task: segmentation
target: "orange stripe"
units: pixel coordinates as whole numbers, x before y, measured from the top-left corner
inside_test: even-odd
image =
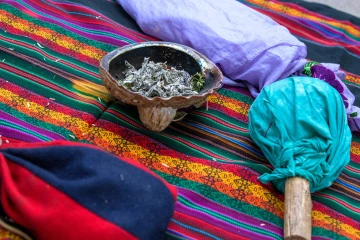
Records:
[[[181,177],[207,185],[206,181],[216,181],[212,185],[217,190],[231,197],[235,198],[271,212],[280,217],[283,215],[283,202],[262,186],[249,182],[249,186],[252,190],[242,188],[237,186],[233,180],[242,178],[229,172],[218,170],[218,178],[210,177],[204,172],[208,167],[198,163],[156,153],[152,153],[157,162],[151,162],[152,168],[165,173],[173,175],[173,171],[177,170],[174,165],[182,163],[186,163],[189,169],[182,169],[183,173]],[[143,164],[146,163],[141,159],[145,159],[149,150],[135,143],[132,146],[129,141],[117,134],[108,130],[96,127],[91,127],[80,119],[79,120],[70,116],[66,117],[72,119],[78,124],[68,124],[64,114],[54,112],[51,114],[45,115],[37,114],[44,111],[42,106],[31,103],[27,106],[26,99],[17,99],[22,104],[18,104],[11,106],[11,104],[15,96],[6,90],[2,90],[0,96],[0,100],[6,104],[30,116],[56,125],[72,131],[77,138],[87,140],[91,139],[94,144],[112,152],[118,152],[119,155],[135,160]],[[314,210],[313,213],[315,220],[320,219],[320,222],[316,222],[315,226],[322,224],[324,228],[331,230],[332,226],[327,223],[330,216],[324,213]],[[338,221],[341,226],[339,230],[343,235],[351,238],[355,229],[344,223]],[[125,152],[121,144],[117,144],[114,138],[123,140],[129,149]],[[87,131],[86,135],[82,135],[83,131]],[[344,232],[343,229],[349,229],[348,232]],[[269,210],[269,203],[273,206]],[[242,197],[239,193],[245,194]],[[268,197],[272,198],[270,201]]]
[[[359,27],[355,26],[347,21],[343,21],[335,20],[331,18],[316,14],[310,11],[303,8],[300,10],[290,6],[293,4],[283,3],[278,2],[275,0],[245,0],[248,2],[263,8],[271,10],[279,13],[284,14],[291,16],[298,17],[318,22],[327,24],[334,27],[341,29],[347,32],[356,37],[360,37],[360,31]]]
[[[28,21],[18,17],[4,10],[0,10],[0,21],[19,30],[26,32],[26,33],[35,35],[41,37],[58,45],[67,49],[72,50],[79,53],[91,58],[98,60],[100,60],[107,52],[101,50],[92,46],[85,44],[70,37],[66,36],[48,28],[43,27],[34,24]]]

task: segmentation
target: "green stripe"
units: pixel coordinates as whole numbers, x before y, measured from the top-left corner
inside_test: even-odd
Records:
[[[11,72],[4,69],[0,69],[1,77],[7,80],[27,89],[31,89],[31,91],[48,98],[55,98],[57,102],[75,109],[82,111],[91,113],[95,116],[101,115],[102,113],[101,109],[96,106],[89,103],[83,102],[80,100],[76,100],[57,91],[49,88],[45,86]],[[47,81],[51,83],[67,90],[71,90],[75,93],[75,90],[70,82],[64,78],[58,76],[54,79],[52,79],[54,74],[45,69],[35,65],[31,64],[28,62],[4,52],[0,52],[0,59],[6,59],[6,64],[23,71],[39,77],[41,79]],[[38,73],[41,73],[41,76],[38,76]],[[94,100],[98,100],[94,96]]]
[[[272,238],[276,239],[282,239],[281,237],[277,235],[267,231],[260,228],[254,227],[249,225],[242,222],[237,221],[222,215],[216,212],[211,211],[205,208],[204,208],[192,203],[185,198],[178,196],[178,201],[188,207],[202,212],[206,213],[211,216],[218,219],[223,220],[223,221],[241,228],[246,229],[250,231],[252,231],[262,235],[274,237]]]
[[[75,65],[82,69],[92,72],[95,74],[99,74],[98,68],[77,60],[56,52],[46,47],[40,49],[56,59],[59,59],[59,61],[49,59],[41,53],[29,48],[12,43],[10,39],[13,39],[22,43],[35,46],[35,47],[39,48],[35,41],[31,40],[31,39],[18,36],[7,33],[1,33],[1,36],[5,37],[9,39],[8,41],[2,40],[0,38],[0,43],[2,47],[11,48],[15,51],[28,56],[32,57],[49,65],[60,69],[66,72],[71,73],[81,78],[83,78],[95,83],[100,84],[102,83],[99,77],[94,77],[80,70],[78,70],[70,66],[65,65],[62,61],[65,61]]]
[[[144,129],[140,129],[130,124],[125,121],[120,119],[106,111],[101,117],[101,118],[120,125],[122,126],[136,131],[160,142],[165,145],[174,150],[182,153],[186,153],[191,156],[210,160],[214,160],[212,157],[174,139],[167,137],[162,133],[169,134],[169,135],[178,137],[188,142],[196,145],[203,149],[214,153],[225,158],[232,160],[244,160],[244,158],[222,149],[217,147],[216,149],[211,143],[205,142],[186,135],[174,130],[169,127],[161,133],[157,133]],[[142,125],[139,119],[137,110],[135,106],[127,106],[123,105],[113,104],[108,108],[120,113],[141,125]],[[182,127],[173,122],[173,126],[177,128]]]
[[[342,172],[344,174],[347,176],[357,179],[359,178],[359,174],[351,171],[346,168],[344,168]]]
[[[14,124],[11,123],[6,121],[0,120],[0,125],[2,125],[10,128],[15,129],[21,132],[23,132],[27,134],[31,135],[44,141],[50,141],[51,139],[47,137],[41,135],[36,132],[32,131],[28,129],[26,129],[21,126]]]
[[[350,161],[348,165],[349,166],[352,168],[357,169],[355,170],[360,170],[360,164],[352,161]]]
[[[233,118],[230,119],[230,121],[225,121],[227,123],[240,128],[243,128],[245,132],[223,125],[223,124],[209,118],[210,117],[200,115],[199,113],[205,113],[209,115],[217,118],[224,121],[222,117],[215,116],[219,113],[214,110],[205,111],[207,110],[201,108],[196,110],[189,113],[184,120],[190,118],[194,121],[198,123],[200,123],[204,125],[210,126],[215,129],[235,134],[249,138],[250,136],[248,132],[247,131],[247,127],[248,125]]]
[[[334,229],[334,231],[330,231],[326,229],[318,227],[314,227],[313,225],[312,230],[312,237],[324,237],[329,239],[344,240],[348,240],[350,239],[335,232],[335,231],[339,231],[336,229]]]
[[[356,35],[353,35],[349,32],[348,32],[344,29],[334,26],[331,25],[327,23],[322,23],[325,24],[330,27],[345,34],[348,37],[356,41],[360,41],[360,38],[355,36]],[[339,36],[340,40],[341,40],[341,38],[343,37]]]
[[[248,129],[248,124],[243,122],[235,116],[236,117],[229,116],[228,113],[224,112],[220,111],[222,110],[211,109],[209,108],[208,110],[204,109],[199,109],[195,111],[202,111],[208,114],[212,115],[217,118],[221,120],[229,123],[236,126],[237,125],[242,128]],[[233,110],[229,108],[226,108],[230,111],[234,111]],[[244,115],[244,116],[247,120],[247,116]],[[241,116],[241,112],[236,114],[240,114]],[[227,107],[225,107],[221,105],[221,106],[225,108]]]
[[[350,198],[345,195],[335,191],[328,188],[326,188],[318,192],[322,193],[327,194],[343,201],[348,204],[352,206],[357,206],[359,204],[359,200],[355,200],[352,198]],[[349,190],[355,191],[340,183],[337,183]],[[344,207],[341,204],[339,205],[342,207]],[[359,218],[360,220],[360,216],[359,214]]]
[[[154,170],[154,172],[163,178],[168,182],[174,185],[187,189],[191,190],[217,203],[229,208],[246,214],[257,219],[265,221],[270,222],[280,227],[283,227],[283,220],[270,212],[257,207],[232,198],[215,190],[208,186],[202,184],[172,176],[162,172]],[[326,229],[317,227],[312,227],[312,235],[315,236],[324,237],[334,239],[349,239],[345,237],[336,233],[337,229],[334,229],[334,231],[330,231]]]
[[[47,22],[34,18],[29,15],[26,14],[17,8],[14,7],[5,3],[1,5],[1,9],[2,9],[16,16],[32,23],[38,26],[39,26],[50,29],[58,33],[66,36],[76,40],[87,45],[97,48],[106,52],[109,52],[116,48],[115,47],[115,46],[98,41],[87,38],[63,28],[63,27]],[[26,7],[24,8],[27,8],[23,2],[17,2],[20,3]]]
[[[254,99],[251,97],[241,94],[237,92],[235,92],[231,90],[223,88],[222,88],[218,90],[218,93],[222,95],[227,97],[232,98],[239,101],[247,104],[250,105],[253,103]]]
[[[165,235],[165,239],[167,240],[171,239],[175,239],[186,240],[186,238],[183,238],[179,236],[176,236],[170,233],[166,230]]]
[[[192,148],[187,146],[186,145],[168,137],[164,137],[162,133],[156,133],[149,130],[143,129],[138,128],[123,120],[115,116],[108,112],[105,112],[100,118],[111,122],[115,124],[119,124],[121,126],[135,131],[159,142],[163,145],[168,147],[173,150],[180,152],[185,152],[189,155],[196,157],[201,158],[211,159],[211,157]],[[124,108],[119,109],[119,107],[115,107],[112,105],[108,108],[119,112],[134,121],[141,125],[142,125],[138,116],[136,107],[130,106],[121,106]],[[172,135],[172,131],[169,127],[164,131],[164,133]],[[190,143],[196,144],[192,138]],[[178,133],[177,132],[177,137],[180,137]]]
[[[268,211],[230,197],[220,192],[215,190],[209,186],[203,184],[180,178],[155,170],[154,172],[163,178],[171,184],[194,191],[213,201],[229,208],[246,214],[264,221],[272,222],[274,224],[278,226],[283,226],[283,220],[272,213]]]
[[[360,215],[356,213],[349,209],[345,206],[340,203],[338,203],[333,200],[326,197],[318,196],[313,194],[312,196],[312,200],[315,201],[317,201],[327,206],[337,212],[339,212],[344,215],[350,217],[348,218],[356,219],[360,219]],[[352,207],[358,208],[358,202],[357,204]],[[325,190],[324,189],[320,191],[327,191]],[[342,200],[344,199],[340,198],[338,199]],[[329,195],[333,197],[335,196],[331,195]]]
[[[27,115],[20,112],[1,102],[0,103],[0,109],[5,112],[25,122],[30,123],[34,126],[40,128],[41,128],[47,131],[59,134],[61,136],[62,136],[68,140],[70,140],[75,141],[68,135],[72,135],[74,134],[70,131],[66,129],[37,119],[33,117]],[[80,142],[89,143],[91,142],[85,141],[78,141]]]
[[[127,38],[120,36],[122,35],[117,35],[110,32],[106,32],[101,30],[88,29],[77,25],[59,18],[56,18],[56,20],[73,28],[81,31],[84,32],[91,34],[107,36],[129,43],[134,43],[134,41]],[[33,12],[45,17],[48,17],[48,14],[42,12],[38,10],[23,2],[22,1],[22,5],[26,8],[29,9]],[[54,16],[53,16],[54,18],[56,17]]]
[[[98,67],[88,64],[78,60],[71,57],[55,51],[51,49],[44,46],[41,50],[56,58],[62,59],[68,62],[70,62],[79,67],[83,69],[85,69],[94,73],[98,73]],[[1,35],[5,38],[9,39],[8,41],[4,40],[2,40],[3,42],[7,44],[11,44],[11,46],[18,48],[23,48],[22,46],[11,43],[12,38],[13,39],[17,41],[32,45],[36,47],[41,48],[36,44],[37,42],[27,37],[26,37],[19,35],[15,35],[8,32],[5,32],[1,31]],[[29,50],[32,51],[34,50]]]

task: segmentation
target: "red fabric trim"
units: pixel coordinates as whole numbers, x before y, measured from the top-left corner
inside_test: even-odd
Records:
[[[7,214],[19,224],[26,227],[35,238],[41,240],[57,240],[86,239],[90,240],[107,239],[137,239],[132,235],[114,224],[103,219],[77,203],[66,195],[34,175],[29,171],[19,165],[12,162],[7,162],[3,155],[0,156],[1,202]]]

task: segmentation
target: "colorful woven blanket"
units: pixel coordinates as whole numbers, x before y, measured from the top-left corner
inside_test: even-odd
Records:
[[[0,0],[0,130],[2,144],[21,142],[34,142],[64,140],[92,144],[119,156],[129,158],[140,163],[177,187],[178,195],[175,211],[166,233],[169,238],[180,239],[282,239],[283,223],[283,195],[271,184],[262,184],[257,180],[260,175],[271,171],[272,167],[250,137],[248,131],[248,111],[253,100],[245,89],[225,87],[208,98],[208,109],[204,106],[188,114],[182,121],[173,123],[163,133],[154,133],[143,127],[139,119],[136,108],[123,104],[112,97],[103,86],[98,74],[98,62],[107,52],[130,43],[156,40],[139,32],[128,28],[96,9],[73,2],[54,0]],[[285,1],[265,0],[243,0],[245,4],[269,16],[286,27],[308,46],[309,60],[339,63],[347,73],[346,83],[359,99],[360,76],[360,20],[344,21],[340,12],[332,18],[315,12],[308,8]],[[313,194],[313,239],[360,239],[360,135],[354,134],[351,152],[351,161],[332,186]],[[0,233],[0,239],[23,239],[14,233],[4,229]],[[103,3],[102,7],[120,8],[114,0],[90,1]]]

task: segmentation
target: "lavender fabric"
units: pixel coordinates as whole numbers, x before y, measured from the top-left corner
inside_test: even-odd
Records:
[[[306,63],[306,46],[296,38],[284,27],[278,24],[270,18],[234,0],[224,0],[220,1],[210,0],[184,0],[180,1],[174,0],[138,0],[134,1],[118,0],[124,9],[133,17],[144,32],[165,41],[176,42],[189,46],[204,54],[220,68],[226,77],[223,83],[235,86],[247,86],[255,97],[263,87],[279,79],[285,78],[299,69]]]
[[[234,0],[165,0],[138,0],[134,1],[124,0],[117,0],[127,12],[133,17],[144,32],[165,41],[175,42],[189,46],[204,54],[220,68],[225,76],[223,83],[231,86],[248,87],[253,97],[257,97],[262,88],[276,81],[292,76],[301,76],[303,67],[308,62],[305,58],[307,53],[306,46],[295,37],[284,27],[280,25],[270,18]],[[339,70],[339,64],[325,64],[321,64],[334,73],[335,79],[343,88],[342,94],[347,100],[345,104],[351,129],[360,131],[360,109],[353,105],[355,97],[342,81],[345,77],[345,73]]]

